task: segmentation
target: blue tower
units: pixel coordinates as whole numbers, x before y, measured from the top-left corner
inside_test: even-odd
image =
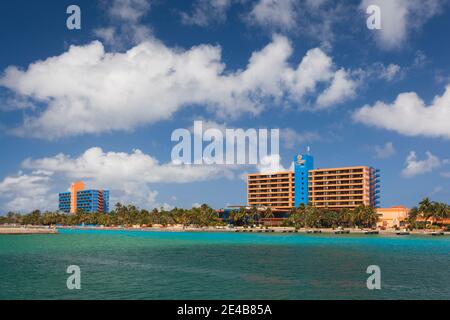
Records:
[[[314,164],[313,157],[309,155],[303,155],[299,154],[294,157],[294,172],[295,184],[294,182],[295,190],[295,207],[299,207],[301,204],[308,205],[308,175],[309,171],[314,169]]]

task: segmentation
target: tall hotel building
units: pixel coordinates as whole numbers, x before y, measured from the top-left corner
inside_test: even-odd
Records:
[[[369,205],[377,208],[379,204],[379,170],[366,166],[314,169],[313,157],[309,155],[297,155],[294,159],[294,171],[280,172],[269,174],[248,174],[247,201],[249,206],[266,206],[278,210],[288,210],[301,204],[338,209],[347,208],[354,208],[361,205]]]
[[[97,212],[104,213],[109,213],[109,190],[84,190],[84,182],[75,182],[71,184],[70,192],[59,193],[59,210],[63,212],[75,214],[77,209],[81,209],[89,213]]]

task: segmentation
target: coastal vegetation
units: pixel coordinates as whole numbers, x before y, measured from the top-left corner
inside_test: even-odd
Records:
[[[408,216],[407,221],[411,228],[417,229],[432,228],[435,226],[440,226],[448,223],[450,219],[450,205],[440,202],[432,201],[428,198],[424,198],[419,204],[411,209]],[[446,227],[449,229],[450,225]]]
[[[189,209],[175,208],[168,210],[163,208],[150,210],[140,209],[133,205],[123,205],[118,202],[109,214],[95,213],[87,213],[79,209],[76,214],[67,214],[60,212],[43,212],[36,210],[28,214],[22,214],[10,212],[5,216],[0,216],[0,224],[35,225],[43,225],[47,226],[64,225],[69,226],[86,225],[121,226],[127,227],[136,226],[151,226],[158,225],[163,226],[176,225],[200,227],[213,226],[222,226],[228,224],[246,227],[257,225],[272,221],[276,218],[284,218],[281,225],[299,228],[335,228],[339,227],[346,228],[351,227],[368,228],[376,226],[379,218],[375,208],[368,206],[361,206],[354,209],[345,209],[339,210],[309,206],[300,206],[283,215],[274,212],[269,208],[259,208],[253,207],[249,209],[242,207],[225,214],[218,212],[206,204]],[[450,206],[444,203],[436,202],[425,197],[416,207],[412,208],[406,222],[411,228],[417,229],[441,226],[450,219]]]
[[[77,210],[77,214],[68,214],[60,212],[47,212],[41,213],[38,209],[28,214],[23,215],[16,213],[10,212],[4,217],[0,217],[0,223],[5,223],[27,225],[64,225],[68,226],[83,225],[124,226],[128,227],[136,225],[143,226],[161,225],[165,226],[169,225],[180,224],[185,226],[192,225],[200,227],[207,226],[224,225],[215,210],[205,204],[189,209],[185,209],[175,208],[171,210],[166,210],[162,208],[149,211],[145,209],[140,209],[133,205],[124,205],[117,203],[114,209],[109,214],[97,213],[87,213],[82,210]]]
[[[292,209],[288,217],[284,222],[284,225],[288,226],[292,226],[296,228],[308,227],[311,228],[325,228],[348,227],[364,227],[366,228],[375,226],[378,220],[378,215],[373,207],[362,205],[352,210],[348,209],[336,210],[326,208],[306,207],[302,205],[298,208]]]

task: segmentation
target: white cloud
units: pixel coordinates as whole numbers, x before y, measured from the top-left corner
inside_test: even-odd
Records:
[[[396,151],[396,150],[392,142],[388,142],[383,146],[375,146],[374,149],[376,158],[382,159],[386,159],[391,157],[391,156],[395,155]]]
[[[385,64],[380,62],[376,62],[368,65],[364,68],[359,68],[352,71],[352,75],[354,78],[358,77],[358,83],[366,83],[379,80],[389,82],[402,78],[410,68],[403,68],[395,63]]]
[[[352,97],[355,95],[356,87],[357,85],[355,81],[351,80],[348,74],[344,69],[340,69],[335,73],[332,81],[330,86],[322,93],[321,93],[317,99],[317,108],[326,108],[342,102],[350,97]]]
[[[366,15],[366,10],[369,5],[378,5],[381,10],[381,20],[382,30],[368,30],[375,34],[377,39],[383,48],[390,49],[400,48],[404,43],[412,32],[419,30],[428,20],[442,12],[441,8],[447,0],[361,0],[360,8]]]
[[[144,16],[145,16],[150,9],[152,3],[148,0],[112,0],[108,9],[108,14],[113,18],[129,22],[137,22]]]
[[[195,46],[189,50],[171,49],[154,39],[142,43],[123,53],[106,53],[101,42],[95,41],[85,46],[71,46],[69,50],[61,55],[33,63],[25,70],[9,66],[0,80],[0,85],[9,89],[19,96],[25,97],[45,106],[24,119],[23,125],[14,132],[18,134],[50,139],[81,134],[105,132],[115,130],[129,130],[169,118],[180,109],[187,106],[202,106],[222,117],[237,116],[244,112],[256,114],[262,111],[268,99],[276,105],[282,101],[298,103],[314,94],[320,94],[317,89],[318,84],[326,91],[320,100],[321,106],[330,106],[352,97],[354,84],[343,69],[336,70],[331,58],[318,48],[309,50],[297,68],[291,68],[287,62],[293,50],[287,38],[275,35],[270,43],[260,51],[253,53],[246,68],[233,72],[225,71],[225,66],[221,59],[221,47],[206,45]]]
[[[241,0],[195,0],[193,4],[191,12],[180,12],[181,20],[183,24],[205,27],[214,24],[226,22],[228,12],[232,6],[250,7],[251,8],[242,15],[243,19],[248,25],[262,28],[270,32],[287,32],[295,34],[299,34],[319,41],[321,48],[330,48],[335,38],[334,32],[336,24],[340,23],[348,25],[348,12],[358,10],[356,5],[345,3],[338,3],[328,0],[259,0],[255,1]]]
[[[387,104],[383,102],[379,101],[372,106],[366,105],[356,111],[352,117],[357,121],[369,125],[398,132],[398,133],[410,136],[414,136],[441,137],[450,139],[450,84],[442,96],[436,96],[428,107],[424,102],[415,92],[404,93],[400,94],[392,104]]]
[[[269,155],[264,157],[257,166],[257,170],[258,169],[260,173],[266,174],[270,174],[278,172],[282,172],[289,171],[289,169],[284,168],[281,163],[281,158],[280,156],[276,154],[277,155]]]
[[[103,40],[104,43],[118,49],[123,49],[128,43],[136,44],[150,38],[152,33],[150,27],[142,23],[142,19],[147,15],[151,8],[151,0],[113,0],[108,2],[104,3],[106,13],[113,23],[109,26],[96,28],[93,32],[96,37]]]
[[[418,160],[416,153],[417,152],[411,151],[407,157],[405,162],[406,166],[402,171],[402,176],[409,178],[426,173],[430,172],[442,166],[442,162],[439,158],[435,156],[430,152],[426,152],[427,159],[422,160]]]
[[[100,148],[94,147],[87,150],[77,158],[73,158],[67,155],[61,154],[52,157],[37,159],[26,159],[23,163],[23,167],[27,169],[44,170],[57,174],[61,174],[71,179],[86,179],[91,181],[95,186],[100,187],[106,185],[119,190],[123,184],[130,183],[184,183],[214,179],[225,177],[231,177],[232,173],[224,167],[216,166],[187,165],[161,164],[154,158],[137,149],[131,153],[117,152],[105,152]]]
[[[195,25],[204,27],[212,23],[223,23],[226,19],[226,12],[230,7],[233,1],[231,0],[196,0],[194,3],[192,13],[181,12],[181,17],[182,23],[189,25]]]
[[[337,34],[336,31],[342,28],[352,28],[353,20],[353,13],[357,10],[354,3],[347,1],[313,0],[307,0],[303,6],[300,1],[300,7],[297,11],[297,27],[296,29],[299,33],[319,42],[321,47],[330,51],[336,41],[341,38],[341,35]]]
[[[116,203],[119,202],[125,204],[133,204],[146,209],[152,208],[156,208],[158,209],[162,207],[167,210],[174,208],[169,204],[164,202],[162,203],[158,201],[158,191],[152,190],[150,186],[146,184],[137,182],[124,182],[124,183],[120,190],[115,190],[110,197],[110,207],[113,208]]]
[[[226,123],[219,123],[215,121],[209,120],[205,120],[201,118],[194,121],[201,121],[202,129],[202,133],[203,135],[205,131],[209,129],[216,129],[218,130],[225,136],[226,131],[227,127]],[[193,134],[194,134],[194,126],[189,127],[189,131]]]
[[[394,64],[390,64],[386,67],[383,65],[381,65],[382,67],[380,71],[379,76],[380,78],[388,81],[392,81],[400,72],[401,68],[399,65]]]
[[[109,44],[114,44],[116,39],[116,29],[113,27],[104,27],[100,28],[96,28],[94,31],[94,35],[99,38],[103,40],[104,43]]]
[[[131,203],[144,207],[158,207],[170,208],[170,204],[157,202],[158,191],[152,189],[152,184],[177,183],[187,183],[218,179],[223,178],[234,179],[234,167],[199,165],[176,165],[171,163],[161,164],[153,157],[137,149],[130,153],[118,152],[105,152],[100,148],[94,147],[87,150],[82,154],[75,158],[62,154],[51,157],[36,159],[26,159],[22,164],[22,168],[30,170],[31,174],[20,172],[15,176],[9,176],[0,181],[0,198],[6,203],[0,207],[4,210],[17,210],[25,212],[36,209],[57,209],[57,193],[67,189],[54,190],[55,186],[60,185],[68,186],[72,182],[76,180],[83,180],[89,188],[111,189],[111,207],[116,202]]]
[[[19,172],[17,175],[5,177],[0,183],[0,197],[3,201],[1,206],[5,211],[22,212],[28,212],[35,209],[41,209],[48,208],[50,203],[56,203],[56,196],[49,195],[50,185],[50,177],[48,173],[42,172],[34,172],[30,174]]]
[[[338,2],[327,0],[260,0],[256,1],[250,12],[245,19],[248,24],[252,26],[257,26],[270,31],[287,32],[311,39],[318,42],[321,48],[330,49],[337,38],[335,32],[341,25],[346,28],[351,28],[353,13],[358,10],[356,5],[352,3],[343,1]]]
[[[304,146],[303,144],[310,142],[319,141],[323,139],[319,133],[312,131],[306,131],[298,132],[295,130],[290,128],[286,128],[281,131],[281,135],[280,137],[284,143],[285,147],[288,149],[297,149]]]
[[[252,23],[258,24],[262,26],[266,26],[289,30],[296,26],[297,12],[295,6],[296,2],[293,0],[259,0],[255,5],[249,14],[249,18]]]
[[[304,57],[296,70],[289,70],[286,74],[286,80],[291,86],[291,91],[294,95],[298,95],[300,97],[310,92],[314,92],[316,90],[316,86],[321,82],[327,82],[331,80],[333,76],[332,67],[333,63],[331,58],[319,48],[315,48],[308,51]]]

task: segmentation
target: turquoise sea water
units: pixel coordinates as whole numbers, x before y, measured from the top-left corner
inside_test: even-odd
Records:
[[[149,232],[133,231],[84,231],[60,230],[60,235],[28,235],[20,236],[0,235],[0,299],[450,299],[450,237],[387,236],[274,234]],[[381,268],[382,290],[368,290],[366,286],[366,268],[370,265],[377,265]],[[78,265],[81,269],[81,290],[68,290],[66,286],[67,275],[66,270],[69,265]]]

